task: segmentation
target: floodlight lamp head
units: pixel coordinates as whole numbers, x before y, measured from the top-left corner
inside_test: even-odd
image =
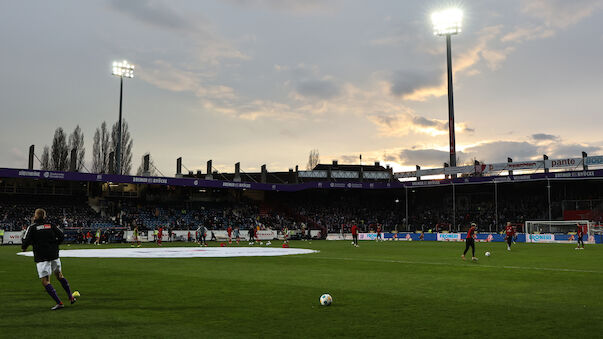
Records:
[[[113,62],[112,67],[112,74],[119,77],[124,78],[133,78],[134,76],[134,70],[135,66],[129,63],[125,60],[121,61],[117,61]]]
[[[461,10],[456,8],[449,9],[433,13],[431,17],[432,22],[434,31],[434,35],[442,36],[449,35],[455,35],[460,33],[462,25],[463,14]]]

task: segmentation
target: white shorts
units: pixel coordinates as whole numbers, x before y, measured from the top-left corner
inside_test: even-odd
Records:
[[[49,261],[40,262],[36,263],[39,278],[43,278],[44,277],[49,276],[56,272],[61,272],[61,262],[59,258],[57,258],[57,259]]]

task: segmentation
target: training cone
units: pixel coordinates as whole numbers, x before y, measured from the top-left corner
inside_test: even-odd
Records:
[[[225,243],[221,243],[220,245],[221,247],[225,247],[227,245]]]

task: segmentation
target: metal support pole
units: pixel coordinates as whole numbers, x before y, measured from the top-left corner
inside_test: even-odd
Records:
[[[121,153],[122,145],[122,110],[123,88],[123,76],[120,76],[120,93],[119,108],[118,131],[118,143],[116,151],[116,174],[122,174],[122,151]]]
[[[452,199],[453,205],[453,229],[457,230],[458,231],[456,227],[456,208],[455,187],[454,183],[452,183],[453,201]]]
[[[446,37],[447,55],[447,67],[448,89],[448,100],[449,122],[449,128],[450,150],[450,167],[456,167],[456,156],[455,137],[454,114],[453,91],[453,74],[452,67],[451,44],[451,35],[447,33]],[[457,174],[453,174],[451,178],[455,178]]]
[[[550,234],[552,230],[552,226],[550,222],[552,219],[551,200],[551,188],[550,179],[547,178],[547,183],[548,201],[548,212],[549,228],[549,232]]]
[[[405,222],[406,224],[406,230],[409,231],[410,231],[409,226],[409,222],[408,217],[409,219],[408,206],[408,188],[409,187],[405,186],[405,196],[406,214]]]
[[[498,194],[497,187],[497,183],[495,180],[494,184],[494,188],[495,188],[494,192],[495,198],[495,231],[498,232],[499,221],[498,220]]]

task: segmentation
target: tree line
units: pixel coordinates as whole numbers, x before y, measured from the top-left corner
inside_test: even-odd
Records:
[[[42,154],[40,161],[42,170],[68,171],[70,162],[71,150],[76,149],[75,170],[80,171],[85,168],[84,159],[86,150],[84,144],[84,135],[78,124],[73,132],[68,136],[62,127],[58,127],[55,131],[52,141],[51,146],[45,145]],[[110,173],[110,157],[111,153],[116,154],[116,150],[118,143],[118,122],[113,123],[110,132],[105,121],[95,130],[93,139],[92,156],[92,167],[88,170],[93,173]],[[122,124],[122,150],[121,154],[122,174],[130,175],[132,169],[132,156],[133,140],[130,134],[127,122],[123,119]]]

